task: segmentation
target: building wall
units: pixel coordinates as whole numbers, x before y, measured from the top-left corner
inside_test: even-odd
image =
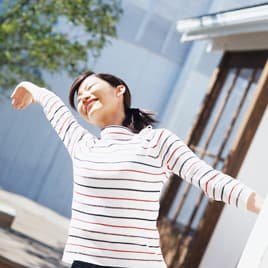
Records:
[[[206,12],[211,0],[205,0],[199,1],[189,0],[186,6],[184,1],[162,0],[122,0],[125,13],[118,25],[118,38],[103,50],[102,56],[95,62],[93,68],[98,72],[110,72],[123,78],[130,86],[133,97],[133,106],[150,109],[156,111],[160,117],[166,108],[174,90],[179,90],[175,86],[191,49],[192,43],[181,44],[175,28],[177,19],[201,14]],[[23,111],[15,111],[12,107],[8,98],[11,91],[5,93],[7,98],[1,98],[0,115],[1,124],[0,133],[0,142],[1,146],[0,157],[0,186],[4,189],[24,195],[53,209],[65,216],[69,216],[72,193],[72,172],[71,161],[64,147],[45,118],[41,109],[38,105],[34,105]],[[44,74],[50,90],[51,89],[67,103],[68,99],[68,89],[73,79],[63,73],[59,74]],[[82,125],[98,135],[98,130],[84,123],[75,115]]]

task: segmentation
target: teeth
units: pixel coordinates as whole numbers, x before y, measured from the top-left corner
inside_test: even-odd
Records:
[[[86,104],[85,106],[87,113],[89,110],[89,109],[92,105],[91,104],[99,99],[96,98],[94,98],[90,99]]]

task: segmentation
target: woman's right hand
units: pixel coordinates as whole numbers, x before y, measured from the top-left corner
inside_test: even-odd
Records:
[[[13,107],[17,110],[19,109],[23,109],[23,110],[29,106],[30,104],[35,103],[35,101],[31,93],[27,88],[30,88],[37,87],[37,86],[30,82],[28,82],[24,81],[24,82],[19,83],[14,90],[10,97],[12,99],[12,103]]]

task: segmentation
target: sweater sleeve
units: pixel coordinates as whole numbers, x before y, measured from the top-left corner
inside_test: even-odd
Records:
[[[78,141],[84,137],[88,139],[94,138],[94,136],[81,126],[74,117],[70,111],[60,98],[52,92],[44,88],[41,88],[29,82],[26,82],[27,84],[26,88],[32,95],[36,103],[39,103],[42,107],[45,115],[57,133],[59,137],[63,142],[69,153],[72,159],[75,147]]]
[[[189,147],[178,137],[168,130],[163,130],[164,134],[162,139],[163,147],[163,151],[162,155],[163,159],[163,164],[167,171],[175,173],[183,179],[192,184],[198,187],[203,191],[205,195],[212,199],[230,204],[243,209],[246,209],[249,196],[254,191],[238,180],[213,168],[204,161],[197,157]]]

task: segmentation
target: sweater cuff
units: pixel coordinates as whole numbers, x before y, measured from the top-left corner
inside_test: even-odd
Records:
[[[22,83],[21,81],[21,86],[22,86],[28,91],[31,93],[33,98],[35,102],[41,104],[42,97],[49,94],[53,95],[54,93],[50,91],[45,88],[42,88],[32,83],[27,81],[23,81]]]

